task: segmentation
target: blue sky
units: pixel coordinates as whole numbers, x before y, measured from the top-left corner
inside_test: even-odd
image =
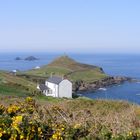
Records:
[[[140,0],[1,0],[0,3],[0,52],[29,52],[65,52],[98,53],[140,53]]]

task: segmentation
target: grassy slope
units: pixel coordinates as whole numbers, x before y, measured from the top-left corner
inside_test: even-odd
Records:
[[[79,63],[70,58],[66,56],[63,56],[56,59],[49,64],[45,66],[38,70],[31,70],[26,72],[26,74],[31,75],[41,76],[44,77],[48,77],[52,74],[58,75],[61,76],[66,76],[70,79],[74,81],[79,80],[88,81],[90,82],[104,78],[107,76],[106,74],[102,72],[102,71],[99,67],[90,65],[84,64]]]
[[[140,107],[136,105],[133,105],[129,103],[120,101],[115,101],[97,100],[93,100],[85,98],[70,99],[66,99],[56,100],[55,98],[51,100],[47,96],[46,100],[38,99],[37,98],[37,103],[40,104],[40,108],[47,108],[49,112],[51,112],[52,117],[54,117],[56,122],[59,122],[63,124],[64,120],[63,116],[65,113],[67,117],[66,117],[68,125],[73,125],[71,126],[78,124],[84,127],[88,130],[91,137],[92,139],[92,137],[97,135],[98,136],[109,131],[110,132],[114,134],[112,135],[125,134],[134,131],[140,126],[139,121],[140,123]],[[0,103],[7,105],[14,102],[19,102],[23,101],[23,98],[6,99],[6,98]],[[53,106],[57,106],[59,111],[61,110],[63,111],[63,115],[57,112],[52,112],[52,107],[55,107]],[[44,112],[44,116],[45,118],[45,114],[49,114]]]
[[[24,96],[31,95],[32,92],[36,91],[36,84],[27,80],[23,78],[18,77],[10,74],[6,72],[0,71],[0,94],[3,95],[9,95],[20,96]]]

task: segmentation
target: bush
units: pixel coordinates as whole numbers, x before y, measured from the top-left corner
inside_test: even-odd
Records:
[[[107,126],[104,122],[104,124],[100,121],[94,119],[94,123],[91,119],[87,120],[86,119],[82,121],[81,120],[77,121],[74,121],[78,116],[72,112],[64,110],[62,106],[56,105],[52,105],[44,106],[40,104],[37,104],[35,100],[31,97],[27,97],[25,100],[19,101],[18,102],[7,105],[0,105],[0,140],[62,140],[66,139],[71,140],[83,140],[87,139],[92,140],[92,139],[103,140],[133,140],[140,139],[140,131],[139,127],[135,128],[131,131],[125,133],[118,132],[120,133],[115,134],[108,124]],[[90,117],[92,113],[90,110],[87,109],[82,111],[84,114]],[[80,115],[84,115],[80,112],[77,113],[81,117]],[[92,103],[88,102],[88,106]],[[84,106],[87,103],[85,102]]]

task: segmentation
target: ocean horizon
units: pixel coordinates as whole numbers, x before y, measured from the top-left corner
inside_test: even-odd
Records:
[[[90,54],[83,54],[71,53],[67,54],[63,53],[32,53],[28,52],[28,53],[17,52],[15,53],[0,53],[0,70],[6,70],[10,71],[16,69],[22,71],[28,70],[32,69],[37,66],[41,66],[46,65],[52,61],[56,58],[62,56],[62,55],[66,55],[82,63],[84,63],[98,66],[102,67],[105,72],[106,73],[110,75],[121,75],[136,78],[140,78],[140,67],[139,69],[140,64],[139,62],[140,54],[104,54],[100,53]],[[33,56],[37,58],[38,58],[38,60],[32,61],[25,61],[24,59],[30,56]],[[15,60],[16,57],[19,57],[23,59],[21,60]]]

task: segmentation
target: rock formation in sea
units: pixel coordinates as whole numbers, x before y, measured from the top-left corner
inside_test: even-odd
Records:
[[[30,61],[38,60],[39,59],[33,56],[30,56],[26,58],[23,60]]]
[[[15,60],[22,60],[22,58],[18,57],[16,57]]]

